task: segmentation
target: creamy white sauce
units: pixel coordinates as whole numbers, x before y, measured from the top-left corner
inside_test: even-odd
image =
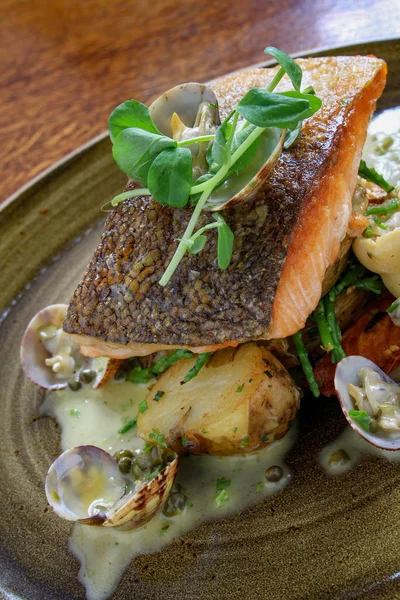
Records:
[[[166,518],[161,511],[145,526],[135,531],[125,532],[75,524],[70,541],[70,549],[81,562],[79,580],[86,587],[87,599],[92,600],[104,600],[111,594],[118,584],[125,569],[136,555],[158,551],[173,540],[203,521],[235,514],[284,488],[290,480],[291,474],[284,462],[284,456],[294,443],[296,426],[286,436],[261,451],[246,455],[223,457],[208,456],[183,458],[179,467],[177,479],[188,499],[189,506],[182,515]],[[124,448],[142,448],[143,442],[137,435],[136,427],[123,434],[117,433],[122,426],[138,414],[138,405],[146,396],[148,389],[146,385],[136,385],[123,381],[110,381],[98,390],[92,390],[88,385],[76,392],[67,389],[48,394],[41,409],[42,414],[51,414],[61,426],[61,445],[63,450],[79,445],[93,444],[111,453]],[[216,480],[223,477],[232,481],[227,488],[229,499],[219,508],[216,503]],[[283,470],[283,476],[279,482],[273,483],[267,482],[265,476],[266,468],[278,464]]]
[[[388,181],[395,187],[400,185],[400,106],[386,111],[385,111],[372,120],[368,129],[368,135],[363,152],[363,158],[366,162],[368,166],[373,167]]]
[[[372,445],[354,431],[349,424],[335,441],[323,448],[319,455],[319,462],[328,475],[340,475],[347,472],[355,466],[363,455],[368,455],[380,457],[393,462],[400,462],[400,451],[383,450]],[[332,462],[332,456],[341,451],[345,452],[349,459],[347,462]]]

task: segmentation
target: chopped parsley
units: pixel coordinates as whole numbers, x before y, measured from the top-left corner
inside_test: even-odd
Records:
[[[154,429],[151,431],[153,432],[148,435],[149,439],[151,439],[155,441],[157,445],[164,448],[168,448],[168,446],[164,438],[165,436],[159,432],[159,430]]]
[[[80,410],[75,408],[70,410],[70,415],[73,416],[79,417],[80,415]]]
[[[182,436],[181,441],[182,446],[185,448],[189,447],[188,446],[188,439],[184,436]]]
[[[257,493],[261,493],[264,489],[264,483],[260,481],[255,485],[254,490]]]
[[[137,425],[137,421],[138,417],[136,415],[136,417],[126,423],[118,432],[118,433],[123,434],[125,433]]]
[[[242,385],[238,386],[238,389],[237,387],[236,392],[240,393],[241,392],[243,391],[244,387],[244,382]]]
[[[201,431],[202,434],[206,434],[209,432],[207,430],[203,429]]]
[[[148,408],[147,400],[145,399],[139,404],[138,408],[140,413],[143,414]]]
[[[389,314],[391,314],[397,310],[397,309],[400,305],[400,300],[398,299],[392,303],[386,311]]]
[[[168,530],[170,526],[168,525],[163,525],[162,527],[162,531],[166,531]]]
[[[217,479],[216,486],[216,491],[219,492],[222,490],[224,490],[231,485],[231,479],[228,479],[224,477],[221,477]]]
[[[242,439],[240,446],[240,448],[244,448],[248,446],[250,441],[250,437],[248,436],[244,436]]]
[[[268,437],[267,433],[264,433],[264,434],[260,436],[260,439],[264,442],[268,441]]]
[[[266,369],[265,373],[267,376],[267,377],[271,379],[273,376],[271,372],[267,370]]]
[[[215,501],[218,508],[221,508],[229,499],[229,495],[225,489],[222,489],[217,495]]]
[[[165,393],[164,391],[160,390],[159,389],[156,393],[154,399],[153,397],[153,401],[157,402],[162,398]]]
[[[233,427],[232,429],[235,434],[238,430],[238,427]]]

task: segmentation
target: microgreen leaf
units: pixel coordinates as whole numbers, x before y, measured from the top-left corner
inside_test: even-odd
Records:
[[[129,100],[116,107],[109,117],[108,125],[112,142],[114,142],[120,133],[127,128],[136,127],[158,135],[162,135],[153,122],[148,107],[144,104],[135,100]]]
[[[292,97],[286,93],[272,93],[262,89],[253,88],[242,98],[237,107],[237,111],[246,119],[260,128],[271,127],[292,128],[297,126],[298,121],[309,115],[310,109],[310,102],[308,97],[303,97],[299,92],[291,92],[299,95],[299,97]],[[315,98],[311,94],[310,97]]]
[[[194,241],[192,245],[189,249],[188,247],[188,252],[193,255],[199,253],[204,247],[207,240],[207,237],[204,235],[199,235]]]
[[[260,142],[260,137],[258,137],[251,145],[242,155],[232,166],[228,174],[234,173],[233,172],[237,173],[248,166],[254,158],[259,146]],[[232,142],[231,150],[232,154],[245,142],[251,133],[255,130],[256,126],[251,123],[244,128],[237,129],[234,134]]]
[[[367,412],[363,411],[355,410],[350,410],[348,414],[363,430],[369,432],[370,430],[371,419]]]
[[[292,91],[281,92],[280,95],[282,96],[300,100],[305,100],[309,102],[309,108],[301,118],[302,120],[310,117],[321,108],[322,104],[322,100],[318,97],[313,94],[308,94],[301,92],[290,90]]]
[[[153,196],[160,204],[167,205],[177,208],[181,208],[187,204],[192,183],[192,156],[191,151],[187,148],[177,148],[165,149],[154,159],[148,172],[147,184],[149,189]]]
[[[218,228],[218,264],[220,269],[225,270],[227,269],[230,263],[232,254],[234,238],[234,234],[225,221],[223,217],[219,213],[215,213],[214,217],[220,225]]]
[[[302,78],[302,70],[300,66],[288,55],[283,51],[271,46],[269,46],[264,49],[264,53],[272,55],[289,76],[292,82],[294,88],[298,91],[300,91],[300,89]]]
[[[385,180],[382,175],[381,175],[372,167],[368,167],[365,161],[361,160],[358,172],[359,175],[365,179],[377,185],[383,189],[388,193],[392,191],[395,188]]]
[[[120,169],[132,178],[140,179],[144,185],[147,185],[147,176],[150,166],[157,155],[167,148],[172,148],[177,146],[177,142],[165,136],[161,136],[135,127],[123,130],[118,136],[113,146],[113,156]]]
[[[288,129],[287,132],[284,144],[284,149],[288,149],[292,145],[299,135],[301,130],[302,125],[302,121],[299,121],[297,125],[294,129]]]

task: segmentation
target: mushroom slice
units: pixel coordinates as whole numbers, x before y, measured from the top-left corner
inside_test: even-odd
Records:
[[[122,361],[104,357],[92,359],[84,357],[80,354],[78,345],[73,342],[69,334],[63,331],[62,326],[67,313],[68,306],[64,304],[54,304],[43,309],[34,316],[28,325],[22,340],[20,351],[21,364],[25,375],[35,384],[44,389],[53,390],[59,390],[65,388],[70,381],[93,382],[91,388],[95,389],[103,385],[113,376],[118,369]]]
[[[348,356],[340,361],[336,368],[334,383],[336,392],[343,412],[347,420],[355,432],[371,444],[385,450],[400,450],[400,429],[399,424],[400,412],[396,397],[400,398],[400,387],[383,371],[373,362],[361,356]],[[377,424],[376,431],[368,431],[351,415],[349,411],[362,409],[367,418],[372,415],[373,422]],[[397,424],[397,431],[389,427],[394,420]],[[377,404],[369,402],[372,395]],[[384,400],[383,393],[388,397]]]
[[[260,135],[258,148],[254,158],[247,167],[241,170],[238,174],[232,173],[223,185],[213,191],[206,203],[204,209],[212,212],[219,211],[231,206],[251,200],[251,199],[265,182],[272,171],[282,151],[286,135],[286,131],[278,128],[268,128]]]
[[[115,527],[127,530],[139,527],[151,519],[157,510],[162,507],[169,495],[177,470],[179,460],[176,454],[165,453],[163,466],[152,480],[136,480],[131,476],[124,476],[119,470],[117,460],[105,451],[95,446],[88,445],[74,447],[61,454],[50,467],[46,478],[45,489],[48,502],[59,516],[67,520],[89,525]]]

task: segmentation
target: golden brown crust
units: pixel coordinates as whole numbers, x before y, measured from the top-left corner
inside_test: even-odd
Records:
[[[220,271],[216,263],[216,233],[210,232],[205,250],[197,255],[185,257],[168,286],[161,288],[158,282],[176,248],[175,239],[181,236],[192,209],[177,210],[162,206],[149,198],[131,199],[118,206],[108,218],[102,240],[71,302],[64,327],[68,332],[98,337],[122,345],[130,343],[202,346],[267,338],[270,332],[271,310],[274,305],[273,329],[285,320],[296,298],[277,292],[277,286],[296,277],[297,267],[315,270],[315,280],[320,287],[327,266],[335,259],[349,219],[346,208],[351,196],[333,204],[339,212],[337,228],[334,214],[325,214],[331,205],[330,194],[346,187],[346,176],[350,173],[350,187],[356,163],[356,155],[362,145],[367,121],[383,86],[386,72],[384,62],[373,57],[340,57],[300,60],[304,73],[304,86],[312,83],[324,102],[324,109],[307,121],[301,136],[291,149],[283,152],[272,175],[251,203],[224,211],[224,216],[235,234],[234,250],[231,264],[227,271]],[[224,117],[250,87],[266,87],[275,70],[253,69],[223,78],[213,84]],[[327,223],[338,230],[336,235],[325,237],[324,258],[320,266],[301,260],[305,241],[313,238],[318,228],[325,228]],[[299,319],[299,326],[313,308],[309,301]],[[341,189],[332,182],[338,172],[342,172]],[[210,215],[202,214],[199,227],[210,221]],[[354,119],[352,115],[361,108],[364,115]],[[282,89],[289,87],[288,82],[282,81]],[[362,134],[352,129],[363,126]],[[349,164],[351,149],[354,164]]]

